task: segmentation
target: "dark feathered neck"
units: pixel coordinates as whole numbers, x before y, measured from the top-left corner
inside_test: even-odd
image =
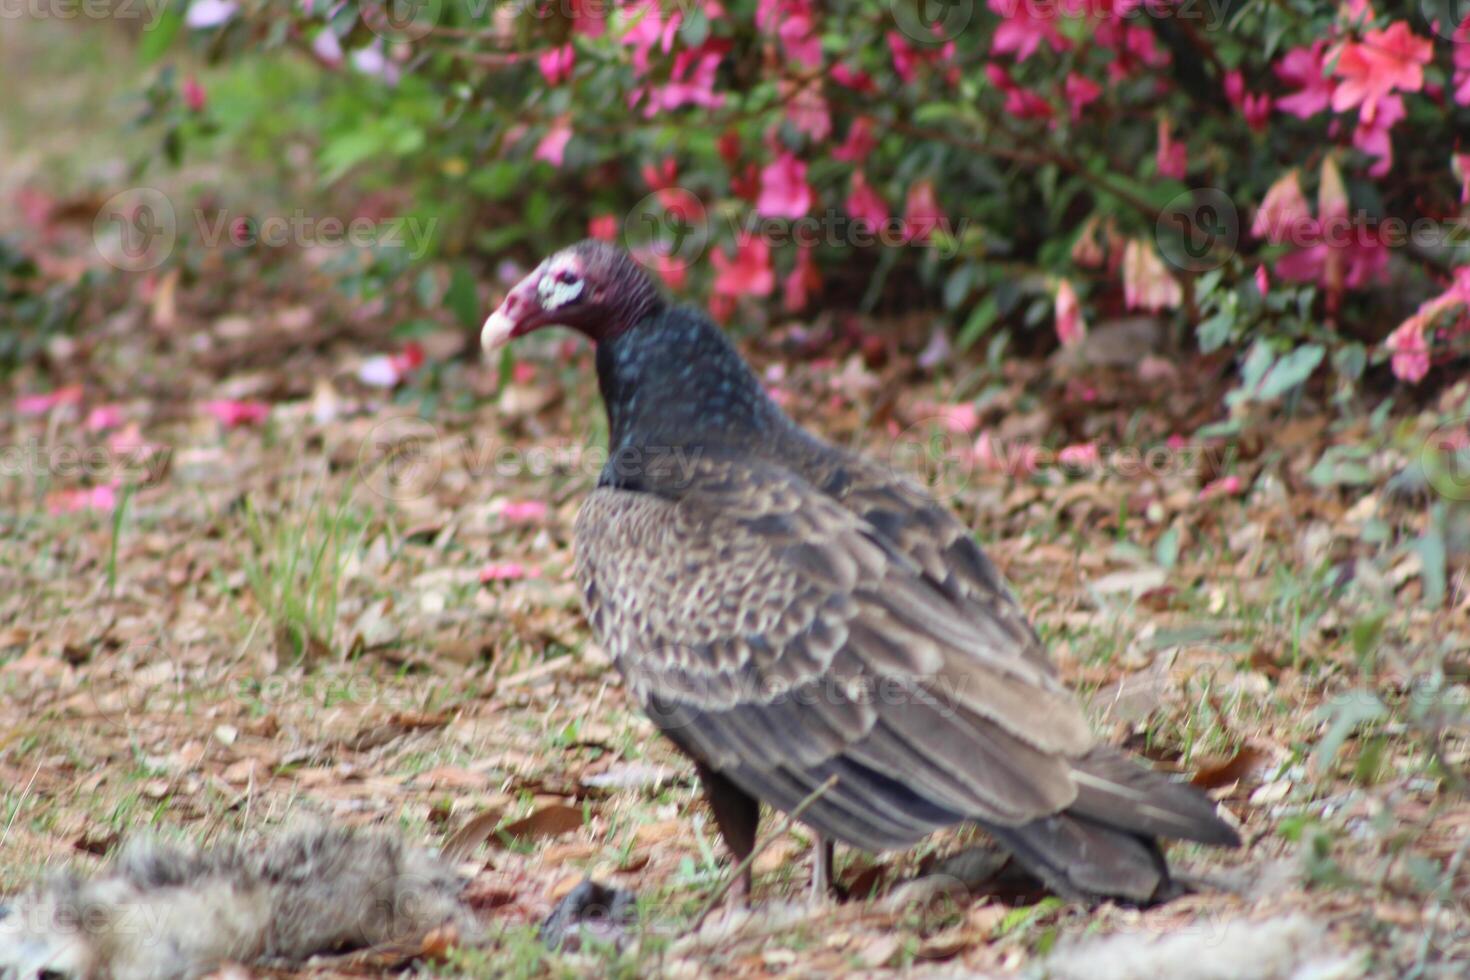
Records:
[[[698,311],[683,307],[666,307],[598,346],[597,358],[599,381],[609,420],[612,453],[642,449],[756,446],[790,423],[766,393],[756,377],[719,328]]]

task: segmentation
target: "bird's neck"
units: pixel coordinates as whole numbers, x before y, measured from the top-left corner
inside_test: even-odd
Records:
[[[599,382],[609,419],[611,453],[668,449],[739,447],[762,441],[790,423],[722,332],[703,315],[690,309],[674,307],[659,311],[632,328],[600,343],[596,354]]]

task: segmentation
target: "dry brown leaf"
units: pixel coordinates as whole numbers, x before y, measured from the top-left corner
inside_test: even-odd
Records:
[[[581,808],[564,804],[553,804],[537,810],[526,817],[502,828],[501,833],[506,836],[518,839],[531,839],[556,836],[577,831],[583,824],[583,812]]]
[[[491,837],[503,816],[503,809],[494,808],[477,814],[464,823],[444,844],[441,853],[444,859],[452,864],[462,861],[474,852],[480,845]]]

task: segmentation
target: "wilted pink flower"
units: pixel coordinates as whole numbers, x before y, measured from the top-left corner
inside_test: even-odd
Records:
[[[605,241],[614,241],[617,237],[619,229],[619,221],[615,215],[608,214],[595,216],[589,219],[588,231],[589,237]]]
[[[1221,496],[1235,496],[1243,492],[1244,488],[1243,482],[1239,476],[1231,474],[1212,481],[1202,488],[1198,496],[1201,501]]]
[[[21,396],[16,399],[15,406],[17,413],[21,415],[37,415],[46,414],[58,406],[78,405],[84,396],[82,387],[75,384],[56,389],[51,392],[43,394]]]
[[[808,136],[815,142],[825,142],[831,134],[832,126],[831,115],[826,101],[817,86],[808,82],[782,81],[782,93],[789,92],[792,86],[800,86],[800,90],[786,100],[786,116],[795,130]]]
[[[1010,445],[994,440],[989,432],[984,432],[978,438],[972,451],[974,461],[986,470],[1007,473],[1016,478],[1027,476],[1036,471],[1041,452],[1037,447],[1023,442],[1015,442]]]
[[[231,428],[261,422],[269,416],[270,406],[262,402],[245,400],[215,400],[203,403],[199,406],[202,411],[212,416],[227,428]]]
[[[873,135],[871,118],[859,115],[851,124],[844,142],[830,153],[833,158],[844,162],[859,163],[865,161],[876,145],[876,140]]]
[[[547,162],[558,169],[563,165],[566,147],[573,134],[569,114],[558,117],[538,143],[533,155],[534,159]]]
[[[991,62],[984,67],[989,81],[1005,94],[1004,111],[1019,119],[1042,118],[1051,118],[1055,113],[1050,103],[1037,93],[1022,87],[1014,81],[1009,72],[1004,66]]]
[[[393,354],[379,355],[367,359],[359,368],[358,377],[364,384],[387,388],[396,387],[424,363],[424,354],[422,346],[416,342],[409,342],[402,351]]]
[[[850,191],[845,204],[846,211],[856,222],[866,225],[871,230],[876,230],[889,220],[889,211],[887,205],[880,196],[867,182],[863,171],[855,170],[852,175]]]
[[[763,31],[774,31],[780,39],[783,55],[791,62],[804,68],[817,68],[822,64],[820,38],[815,27],[815,17],[810,0],[757,0],[756,26]]]
[[[1069,280],[1064,278],[1060,280],[1057,286],[1055,302],[1055,327],[1058,338],[1062,345],[1067,346],[1078,342],[1085,336],[1086,326],[1075,290]]]
[[[663,111],[670,111],[689,104],[711,109],[721,107],[725,101],[725,94],[713,91],[720,62],[733,45],[731,41],[711,38],[699,47],[680,51],[675,55],[668,82],[657,87],[637,89],[633,94],[631,103],[647,98],[643,114],[648,119]]]
[[[110,513],[116,509],[120,481],[113,482],[92,487],[64,490],[49,496],[47,507],[49,513],[53,515],[72,513],[88,510],[104,513]]]
[[[547,84],[554,87],[559,85],[570,79],[575,63],[575,48],[571,43],[545,50],[537,58],[538,66]]]
[[[83,426],[88,432],[99,432],[119,427],[123,424],[123,415],[121,406],[109,404],[97,406],[90,410],[85,419]]]
[[[329,67],[340,68],[345,58],[345,54],[337,35],[329,26],[325,26],[316,33],[311,45],[313,53],[319,60]]]
[[[915,411],[929,419],[937,419],[946,431],[957,434],[970,434],[979,428],[979,413],[974,404],[969,402],[946,403],[921,402],[915,405]]]
[[[528,385],[535,382],[537,375],[537,370],[535,364],[525,361],[516,361],[512,367],[512,382],[517,385]]]
[[[518,562],[491,562],[483,567],[479,574],[479,579],[482,584],[499,581],[510,581],[540,577],[541,573],[539,568],[524,565]]]
[[[623,8],[624,23],[628,24],[621,38],[621,44],[633,48],[632,62],[638,76],[646,75],[650,69],[650,53],[656,45],[663,54],[669,54],[683,18],[682,11],[673,9],[666,20],[659,0],[635,0]]]
[[[1424,85],[1423,69],[1432,58],[1432,41],[1414,35],[1405,21],[1395,21],[1387,29],[1366,31],[1361,42],[1345,42],[1333,50],[1336,57],[1336,75],[1342,80],[1333,93],[1331,103],[1333,109],[1339,112],[1358,107],[1362,121],[1371,124],[1380,100],[1394,91],[1419,91]]]
[[[787,312],[795,313],[805,308],[812,294],[821,288],[821,277],[812,256],[812,248],[798,247],[796,254],[794,266],[783,282],[783,304]]]
[[[1181,286],[1169,273],[1150,243],[1140,238],[1129,239],[1124,252],[1123,267],[1125,305],[1130,309],[1159,310],[1178,307],[1182,300]]]
[[[1161,176],[1182,180],[1186,174],[1188,162],[1187,146],[1174,140],[1166,120],[1160,119],[1157,129],[1158,146],[1156,153],[1156,167]]]
[[[1304,230],[1312,226],[1311,213],[1300,185],[1298,171],[1294,169],[1276,180],[1269,189],[1253,221],[1252,234],[1276,244],[1295,240],[1299,242]]]
[[[527,523],[541,521],[545,519],[549,511],[548,505],[544,501],[534,500],[522,500],[520,501],[507,501],[501,508],[499,514],[502,519],[509,523]]]
[[[811,209],[813,198],[812,191],[806,180],[807,164],[788,151],[784,151],[761,171],[760,193],[756,205],[756,211],[764,217],[797,218],[805,216]]]
[[[937,202],[934,185],[931,180],[925,179],[916,182],[910,186],[905,203],[903,241],[908,242],[928,242],[935,231],[947,225],[947,217]]]
[[[1254,280],[1258,290],[1263,298],[1269,293],[1269,278],[1268,273],[1264,265],[1258,265],[1254,274]]]
[[[1070,117],[1075,121],[1080,119],[1084,109],[1102,95],[1102,87],[1095,82],[1075,72],[1067,74],[1064,84],[1064,94],[1069,106]]]
[[[1068,445],[1060,450],[1057,459],[1064,466],[1079,469],[1095,466],[1101,462],[1100,450],[1094,442]]]
[[[920,59],[918,52],[908,42],[902,34],[896,31],[888,31],[886,37],[891,54],[894,71],[904,83],[911,83],[916,76],[917,65]]]
[[[768,296],[774,288],[774,273],[771,263],[770,247],[767,242],[758,236],[742,235],[737,242],[737,250],[734,259],[728,257],[722,249],[716,248],[711,252],[711,261],[716,270],[712,291],[714,295],[732,300],[744,296]]]
[[[1409,383],[1417,383],[1427,375],[1431,364],[1425,334],[1429,319],[1421,311],[1404,321],[1385,341],[1385,348],[1392,352],[1391,369],[1396,378]]]

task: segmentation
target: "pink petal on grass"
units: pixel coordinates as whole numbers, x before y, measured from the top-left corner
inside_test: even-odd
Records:
[[[258,401],[214,400],[200,404],[201,410],[214,418],[227,428],[232,428],[263,421],[269,416],[270,408],[268,404]]]
[[[486,565],[480,570],[479,579],[482,584],[499,581],[512,581],[540,577],[541,572],[538,568],[526,566],[518,562],[493,562]]]
[[[501,518],[510,523],[524,523],[537,522],[545,519],[549,511],[548,506],[545,502],[536,500],[527,500],[523,501],[507,501],[499,511]]]
[[[84,394],[80,385],[69,385],[48,393],[20,396],[15,403],[17,414],[29,416],[45,414],[60,406],[79,404]]]

